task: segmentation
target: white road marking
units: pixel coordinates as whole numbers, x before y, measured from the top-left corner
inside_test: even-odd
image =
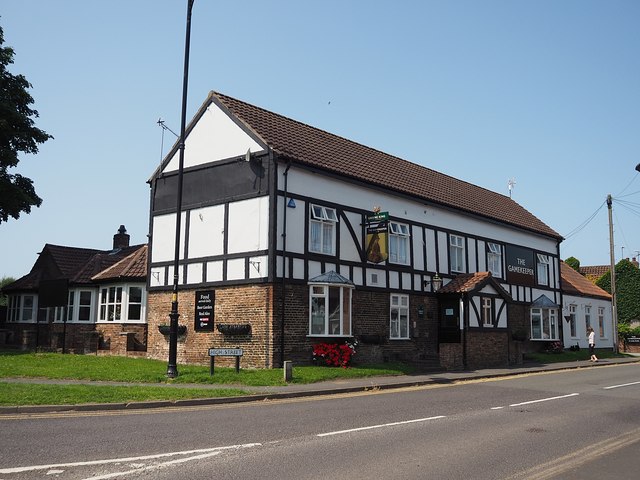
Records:
[[[82,462],[75,462],[63,464],[41,465],[7,468],[0,469],[0,474],[6,474],[17,473],[40,470],[65,468],[83,466],[110,464],[117,463],[132,462],[165,458],[182,455],[203,454],[208,455],[221,453],[224,450],[228,450],[246,448],[250,448],[263,445],[260,443],[249,443],[245,444],[185,451],[172,452],[145,456],[107,459]],[[178,462],[181,460],[175,460],[173,462]]]
[[[578,393],[574,393],[570,394],[561,396],[551,397],[535,400],[508,405],[511,407],[513,407],[531,404],[543,402],[554,400],[567,398],[577,396],[580,394]]]
[[[447,418],[444,416],[436,416],[430,417],[389,423],[356,428],[318,434],[317,435],[318,437],[322,437],[367,430],[375,429],[393,426],[422,422],[444,418]]]
[[[635,382],[617,385],[606,387],[603,388],[606,390],[611,389],[625,387],[640,384],[640,381],[636,382]]]

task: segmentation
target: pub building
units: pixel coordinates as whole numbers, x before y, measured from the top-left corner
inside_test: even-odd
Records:
[[[562,236],[510,198],[219,93],[211,92],[186,129],[178,275],[179,334],[177,346],[178,363],[207,364],[210,348],[241,348],[243,367],[273,368],[288,360],[298,364],[310,364],[316,343],[357,343],[353,363],[406,362],[425,369],[478,368],[522,363],[522,352],[546,349],[550,342],[562,341],[562,300],[559,257]],[[179,157],[177,142],[150,179],[150,215],[147,318],[148,326],[148,356],[166,360],[169,340],[159,327],[168,323],[174,274]]]

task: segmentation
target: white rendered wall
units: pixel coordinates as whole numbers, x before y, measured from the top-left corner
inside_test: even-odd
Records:
[[[175,249],[176,213],[171,214],[153,216],[152,235],[152,242],[151,263],[170,261],[175,260]],[[180,259],[184,259],[185,225],[186,213],[182,212],[181,218],[180,255]]]
[[[190,214],[189,237],[188,254],[189,258],[197,258],[211,256],[222,255],[224,251],[224,205],[213,206],[191,210]]]
[[[255,141],[248,135],[232,120],[214,104],[210,104],[202,116],[185,139],[184,160],[184,168],[195,166],[242,155],[248,150],[252,152],[262,152],[265,148]],[[179,149],[163,169],[164,173],[178,170]]]
[[[265,196],[232,203],[229,204],[228,235],[228,253],[235,253],[250,252],[260,250],[268,249],[269,206],[269,196]]]
[[[561,319],[564,343],[564,347],[567,348],[578,343],[581,348],[588,349],[588,336],[586,332],[585,306],[591,306],[591,325],[594,329],[595,333],[596,348],[613,348],[613,343],[612,306],[611,301],[600,299],[585,297],[579,297],[568,295],[564,295],[563,299],[564,307],[560,315]],[[569,305],[576,305],[576,337],[571,337],[570,327],[570,323],[566,321],[564,317],[569,315]],[[599,307],[604,308],[604,337],[599,337],[598,310]]]

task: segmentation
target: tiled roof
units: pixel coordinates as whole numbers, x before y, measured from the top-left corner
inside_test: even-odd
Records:
[[[561,279],[562,283],[561,287],[564,294],[602,298],[609,300],[611,299],[611,295],[607,292],[594,284],[578,272],[564,262],[561,262]]]
[[[313,127],[216,92],[211,92],[203,108],[211,101],[215,102],[237,119],[274,151],[292,162],[336,173],[342,176],[398,192],[428,202],[452,208],[555,238],[561,239],[560,235],[524,208],[508,197],[446,175]]]
[[[114,279],[145,279],[147,272],[147,245],[137,246],[135,251],[103,271],[92,277],[92,281],[102,281]]]
[[[456,276],[448,283],[439,289],[437,293],[460,293],[471,292],[477,288],[491,276],[490,272],[476,272],[478,273],[461,274]]]
[[[315,277],[309,280],[309,283],[339,284],[342,285],[355,285],[352,281],[334,271],[330,271]]]
[[[106,251],[46,244],[29,274],[4,287],[2,291],[14,291],[37,290],[41,280],[65,278],[69,280],[70,286],[82,284],[93,284],[93,277],[110,268],[127,258],[133,257],[127,265],[128,278],[146,278],[146,245],[137,245],[114,250]],[[134,256],[142,251],[144,255]],[[144,260],[144,266],[139,265]],[[118,278],[116,276],[104,278]]]
[[[580,266],[580,273],[589,279],[590,281],[594,282],[598,279],[610,271],[610,265],[598,265],[596,266]]]

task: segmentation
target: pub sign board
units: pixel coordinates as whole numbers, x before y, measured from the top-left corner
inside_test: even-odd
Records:
[[[386,261],[388,257],[388,226],[389,216],[388,212],[378,212],[371,215],[366,218],[366,258],[368,262],[377,264]]]
[[[205,291],[195,291],[195,320],[194,331],[206,331],[210,332],[214,331],[214,318],[215,296],[215,290],[209,290]]]
[[[535,286],[535,273],[534,252],[529,249],[507,245],[506,250],[506,279],[508,283],[527,286]]]

